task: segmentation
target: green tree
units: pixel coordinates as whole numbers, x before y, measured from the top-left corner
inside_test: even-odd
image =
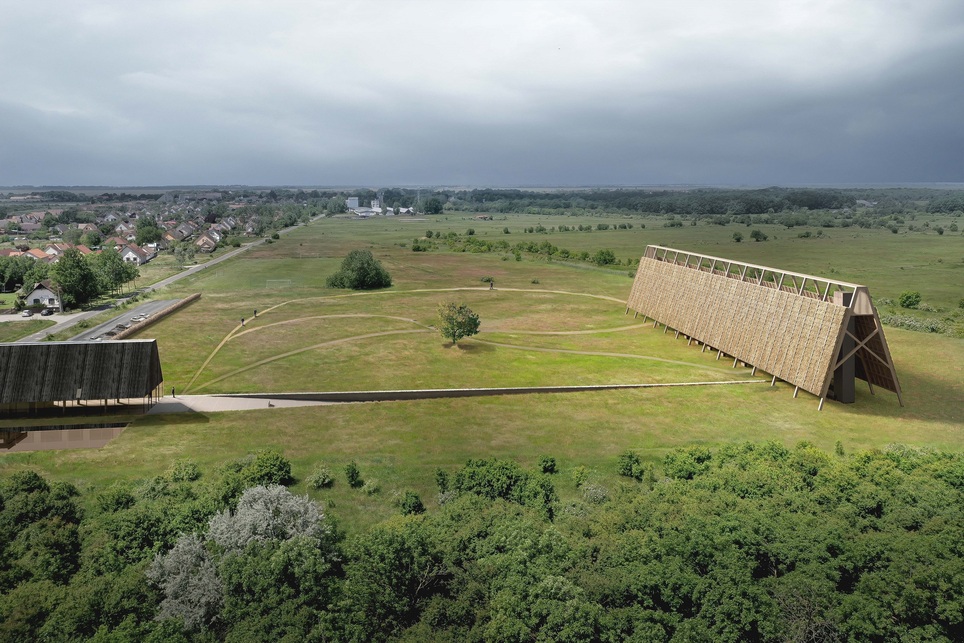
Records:
[[[344,198],[338,197],[333,198],[329,199],[326,205],[326,211],[330,214],[338,214],[348,212],[347,204]]]
[[[349,551],[350,564],[346,571],[347,603],[350,634],[346,638],[350,640],[385,640],[417,619],[421,605],[444,586],[446,576],[440,553],[432,545],[430,538],[418,516],[399,517],[372,529],[362,537],[352,542]]]
[[[742,242],[743,238],[744,238],[742,233],[738,231],[737,231],[732,234],[732,238],[735,242],[739,243]]]
[[[83,234],[80,240],[82,244],[90,248],[95,248],[101,245],[103,237],[98,230],[92,230]]]
[[[67,307],[82,306],[101,294],[100,284],[98,276],[84,256],[75,249],[68,249],[51,269],[51,276],[59,291],[63,305]]]
[[[174,244],[171,250],[173,255],[176,266],[181,267],[194,260],[195,254],[195,247],[193,243],[181,241]]]
[[[137,219],[136,226],[136,235],[135,242],[139,245],[143,245],[156,242],[161,239],[163,231],[158,225],[156,220],[152,217],[148,216],[142,216]]]
[[[425,202],[424,209],[425,214],[441,214],[443,210],[443,204],[438,198],[432,197]]]
[[[454,345],[459,339],[477,334],[481,323],[479,318],[467,305],[449,302],[438,305],[438,328],[443,337],[451,340]]]
[[[328,277],[326,284],[329,288],[347,288],[357,290],[368,290],[391,287],[392,283],[391,277],[387,270],[375,259],[369,250],[352,250],[344,259],[338,272]]]
[[[139,270],[135,264],[123,261],[119,253],[114,248],[106,248],[96,255],[91,255],[91,263],[100,281],[100,288],[102,292],[116,292],[126,283],[139,275]]]
[[[753,229],[750,234],[750,238],[754,240],[755,242],[759,242],[766,241],[768,237],[765,233],[757,229]]]

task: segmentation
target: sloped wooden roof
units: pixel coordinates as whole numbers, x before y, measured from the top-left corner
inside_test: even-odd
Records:
[[[0,404],[15,404],[83,399],[116,399],[145,397],[163,382],[156,339],[113,341],[0,343]]]

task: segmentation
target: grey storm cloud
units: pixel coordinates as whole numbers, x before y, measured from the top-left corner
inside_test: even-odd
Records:
[[[672,3],[627,1],[462,1],[248,2],[209,0],[153,2],[1,1],[0,6],[0,184],[69,185],[269,184],[308,185],[568,185],[688,183],[739,185],[964,181],[964,75],[964,5],[954,0],[813,0],[784,2],[684,0]]]

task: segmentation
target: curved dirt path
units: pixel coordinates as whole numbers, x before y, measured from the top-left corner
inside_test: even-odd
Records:
[[[391,319],[413,323],[429,331],[431,328],[411,319],[395,316],[355,313],[310,316],[280,321],[241,330],[242,326],[240,325],[231,330],[211,353],[192,378],[185,389],[185,394],[189,391],[205,369],[225,344],[234,339],[253,332],[258,332],[276,326],[301,322],[314,319],[353,318],[376,318]],[[334,341],[338,342],[400,332],[415,332],[413,331],[389,331],[370,335],[355,336]],[[224,377],[210,381],[197,388],[201,388],[216,381],[220,381]],[[304,352],[299,350],[294,352],[284,354],[283,356]],[[268,309],[264,312],[272,310],[283,304],[280,304]],[[246,367],[234,373],[250,369]],[[323,343],[316,346],[323,346],[329,343]]]
[[[516,345],[497,342],[472,337],[467,339],[468,341],[506,348],[535,352],[570,354],[575,355],[608,357],[617,358],[639,359],[698,368],[713,371],[728,370],[721,367],[705,366],[701,364],[644,355],[595,351],[585,351]]]
[[[490,291],[489,287],[458,287],[455,288],[417,289],[402,291],[385,290],[370,292],[359,292],[294,299],[281,302],[262,311],[260,317],[276,309],[287,305],[320,300],[339,299],[351,297],[419,293],[475,291]],[[190,391],[204,370],[226,343],[235,337],[250,331],[242,331],[243,326],[239,323],[215,347],[195,373],[185,388],[185,394]],[[609,296],[558,290],[536,289],[500,288],[500,291],[541,293],[579,296],[612,301],[624,304],[623,300]],[[379,316],[409,321],[418,324],[415,320],[386,316]],[[375,318],[379,315],[370,315]]]
[[[422,333],[431,332],[429,329],[413,329],[411,330],[404,330],[386,331],[338,339],[302,348],[260,360],[247,366],[235,370],[208,381],[191,390],[199,390],[218,382],[228,378],[272,362],[291,356],[312,350],[347,343],[352,341],[385,336],[404,334]]]
[[[185,393],[202,389],[231,377],[278,360],[312,350],[338,345],[354,341],[392,335],[430,332],[435,329],[410,318],[397,316],[357,313],[342,313],[329,315],[316,315],[290,319],[249,328],[240,324],[230,331],[207,357],[185,388]],[[332,340],[287,352],[263,359],[215,378],[195,387],[195,383],[214,358],[228,342],[241,336],[279,326],[315,319],[334,319],[339,318],[372,318],[391,319],[419,325],[420,329],[387,331],[371,333]],[[646,355],[538,347],[504,343],[473,337],[469,341],[505,348],[535,352],[646,360],[695,368],[710,371],[727,370],[700,364]],[[258,318],[288,304],[355,296],[440,292],[477,291],[489,291],[490,288],[417,289],[404,291],[384,291],[313,297],[285,301],[265,309]],[[596,334],[627,331],[642,328],[648,324],[634,324],[621,327],[572,331],[535,331],[496,329],[490,332],[510,334],[540,336],[563,336]],[[582,296],[623,303],[620,299],[603,295],[554,290],[505,288],[504,291]]]

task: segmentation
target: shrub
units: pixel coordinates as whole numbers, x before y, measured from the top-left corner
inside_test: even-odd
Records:
[[[533,284],[537,285],[540,284],[540,280],[538,279],[532,279],[530,283]]]
[[[922,298],[920,292],[914,291],[904,291],[899,297],[899,303],[900,307],[910,309],[917,308],[920,303]]]
[[[738,231],[732,234],[732,237],[733,241],[738,243],[742,242],[743,238],[744,238],[742,233]]]
[[[572,478],[577,489],[581,487],[590,479],[590,470],[585,466],[581,465],[574,468],[572,472]]]
[[[542,473],[547,474],[552,474],[556,473],[557,469],[556,458],[549,456],[541,456],[539,463],[539,467]]]
[[[201,477],[201,472],[197,464],[192,461],[183,459],[178,459],[172,463],[167,472],[167,477],[174,482],[189,482],[197,480]]]
[[[892,315],[880,318],[882,323],[891,326],[919,332],[937,333],[939,334],[945,332],[945,326],[938,321],[914,318],[909,316]]]
[[[353,460],[345,466],[346,480],[351,488],[360,488],[364,483],[360,476],[360,472],[355,461]]]
[[[238,472],[242,481],[246,487],[277,485],[290,485],[293,481],[290,462],[277,452],[271,451],[261,451],[255,455],[241,461],[242,466]]]
[[[415,515],[424,513],[425,509],[424,505],[419,496],[414,491],[406,491],[400,502],[400,508],[403,514],[408,515],[413,514]]]
[[[234,511],[224,510],[216,514],[209,520],[207,537],[227,550],[238,552],[244,550],[252,541],[286,540],[299,536],[321,538],[331,533],[331,528],[325,521],[321,508],[306,496],[295,496],[282,486],[270,485],[249,488],[242,494]]]
[[[112,513],[128,509],[135,504],[135,498],[128,488],[118,486],[112,486],[97,494],[96,499],[97,505],[103,512]]]
[[[638,481],[642,480],[644,476],[644,470],[641,463],[640,457],[633,451],[627,451],[619,456],[617,464],[617,472],[619,475],[629,477]]]
[[[321,465],[312,474],[307,477],[306,483],[309,488],[317,490],[332,487],[334,483],[334,478],[330,470],[327,466]]]
[[[461,493],[470,493],[490,499],[500,498],[523,505],[543,510],[551,520],[553,513],[553,506],[557,498],[554,488],[548,478],[527,473],[515,463],[507,460],[470,460],[454,476],[453,489]]]
[[[756,242],[760,242],[768,240],[768,235],[757,229],[753,229],[750,234],[750,238]]]
[[[470,228],[466,230],[466,234],[467,236],[471,236],[475,235],[475,230],[472,228]]]
[[[593,483],[588,483],[582,486],[583,498],[585,501],[591,504],[601,504],[607,501],[609,497],[608,490],[607,488],[601,485]]]
[[[280,235],[276,232],[271,235],[271,239],[274,240],[278,240],[280,239]]]
[[[380,486],[378,481],[374,479],[371,479],[364,482],[364,483],[361,487],[362,492],[363,492],[367,495],[374,495],[380,492]]]
[[[699,446],[676,449],[667,454],[663,461],[664,470],[668,477],[679,479],[690,479],[708,470],[711,457],[709,449]]]
[[[490,276],[483,276],[480,281],[484,283],[490,283],[494,282],[494,278]]]
[[[438,468],[435,472],[435,481],[440,493],[442,494],[446,493],[449,489],[449,478],[448,474],[445,470]]]
[[[593,255],[592,262],[600,266],[613,264],[617,262],[615,255],[612,250],[606,249],[600,249]]]
[[[504,227],[503,230],[503,234],[510,234],[509,228],[508,227]]]

